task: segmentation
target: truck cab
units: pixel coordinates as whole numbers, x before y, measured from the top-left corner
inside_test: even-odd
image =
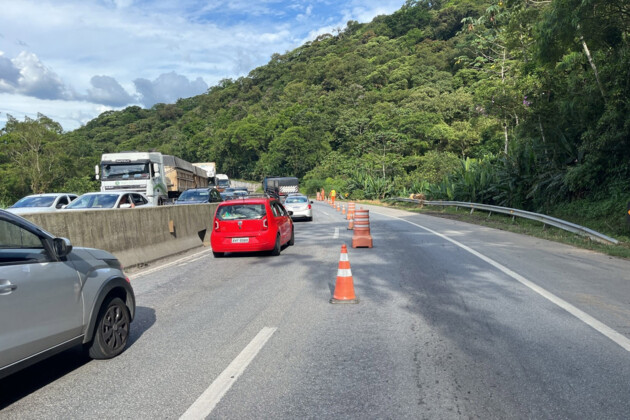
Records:
[[[166,179],[162,154],[157,152],[122,152],[120,153],[107,153],[102,155],[100,165],[96,166],[95,170],[97,178],[101,180],[101,191],[120,190],[125,190],[144,193],[153,205],[160,205],[165,203],[168,198]]]
[[[231,184],[229,178],[226,174],[217,174],[215,178],[216,182],[216,188],[221,192],[223,192],[226,188],[230,188]]]

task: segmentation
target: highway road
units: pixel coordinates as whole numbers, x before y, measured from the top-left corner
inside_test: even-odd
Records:
[[[206,247],[128,272],[137,295],[137,316],[133,323],[130,347],[119,357],[104,362],[85,359],[78,349],[70,350],[0,381],[0,419],[99,419],[274,418],[509,419],[513,418],[572,419],[594,418],[627,419],[630,405],[630,262],[535,238],[398,210],[368,206],[374,248],[350,248],[352,234],[344,217],[324,203],[314,203],[314,222],[296,222],[296,244],[283,250],[279,257],[251,254],[215,259]],[[330,305],[342,243],[347,244],[358,304]]]

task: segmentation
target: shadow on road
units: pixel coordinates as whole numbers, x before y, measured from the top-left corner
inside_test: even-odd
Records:
[[[34,392],[50,384],[92,361],[83,350],[83,347],[79,345],[26,368],[0,380],[0,411]],[[156,322],[155,310],[147,307],[137,307],[135,319],[131,325],[131,332],[126,351]]]

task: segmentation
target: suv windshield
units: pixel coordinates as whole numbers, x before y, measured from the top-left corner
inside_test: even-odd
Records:
[[[266,216],[265,204],[235,204],[233,205],[226,205],[219,207],[216,216],[218,220],[234,220],[257,219],[261,219]]]
[[[11,208],[42,207],[50,207],[53,203],[56,197],[52,196],[44,196],[42,197],[24,197],[14,204]]]
[[[178,199],[178,201],[183,201],[204,202],[208,202],[210,194],[208,190],[189,190],[182,193]]]

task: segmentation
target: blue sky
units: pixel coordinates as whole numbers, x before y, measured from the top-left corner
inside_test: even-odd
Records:
[[[404,4],[405,0],[292,0],[178,0],[0,0],[0,127],[4,126],[8,114],[22,121],[25,116],[35,118],[39,112],[62,124],[65,131],[76,129],[105,111],[133,105],[149,107],[158,102],[173,103],[179,98],[192,96],[202,93],[222,79],[246,76],[251,70],[268,62],[272,54],[291,50],[323,33],[334,33],[350,20],[369,22],[377,15],[393,13]]]

